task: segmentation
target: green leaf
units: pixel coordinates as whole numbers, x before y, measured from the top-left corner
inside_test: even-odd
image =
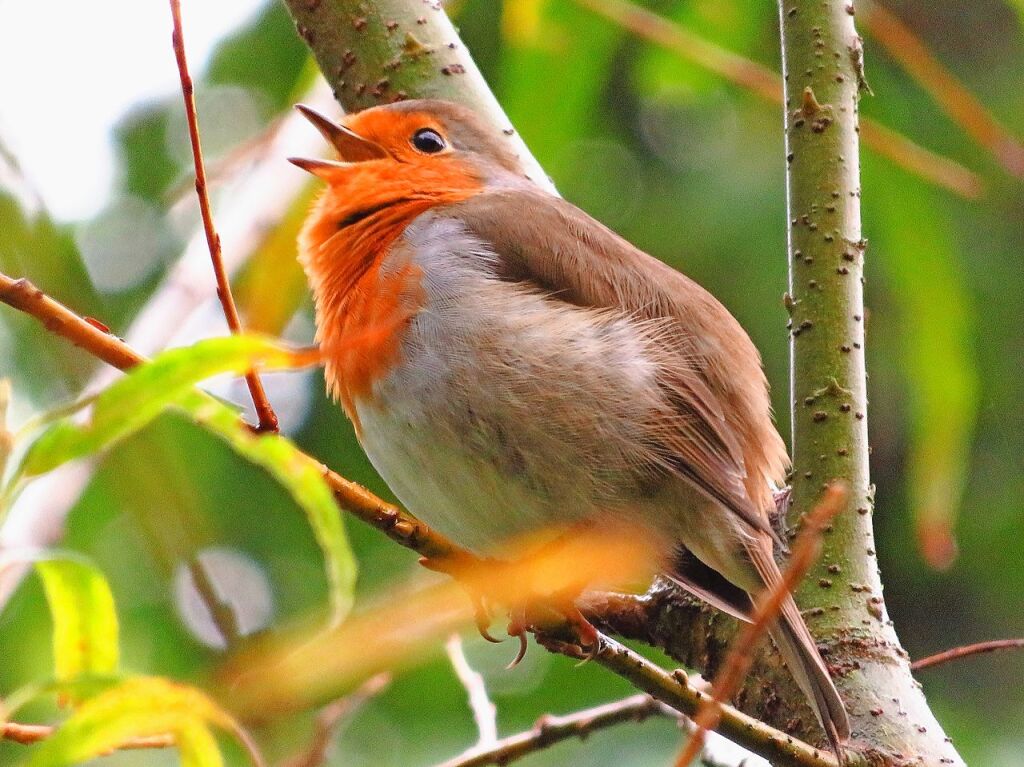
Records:
[[[117,673],[119,663],[118,620],[113,596],[104,575],[93,565],[85,561],[56,554],[48,554],[34,562],[42,582],[53,621],[53,646],[56,681],[68,681],[83,675],[99,676]]]
[[[16,564],[33,564],[40,577],[50,612],[53,626],[54,679],[58,685],[85,680],[109,679],[118,672],[119,664],[118,620],[114,598],[105,576],[95,565],[77,553],[57,550],[9,550],[0,561],[0,569]],[[91,687],[86,685],[81,696],[73,690],[66,694],[74,700],[89,696]]]
[[[257,435],[243,425],[232,410],[214,399],[194,393],[181,402],[181,406],[198,422],[223,438],[239,455],[267,470],[288,492],[305,513],[324,556],[334,621],[339,621],[351,610],[356,578],[355,557],[350,547],[333,493],[324,480],[321,467],[300,451],[286,438],[276,435]]]
[[[213,725],[239,736],[241,729],[234,720],[206,695],[197,689],[155,677],[137,677],[128,679],[84,702],[69,719],[60,726],[53,735],[38,746],[28,763],[28,767],[61,767],[75,765],[115,749],[130,740],[170,734],[181,750],[183,766],[192,767],[221,767],[222,759],[209,728]]]
[[[28,450],[19,473],[26,477],[46,472],[72,459],[97,453],[145,426],[170,405],[182,408],[201,424],[226,440],[241,456],[267,470],[287,490],[305,513],[324,555],[333,615],[338,621],[351,609],[356,573],[355,561],[333,495],[323,478],[320,468],[285,438],[274,435],[255,436],[239,418],[235,411],[212,397],[191,389],[198,381],[223,372],[241,373],[254,367],[288,368],[296,366],[297,355],[260,336],[236,336],[204,340],[191,347],[167,351],[147,364],[140,366],[96,397],[90,421],[83,425],[66,418],[50,426]]]
[[[296,366],[295,355],[272,341],[259,336],[241,335],[203,340],[192,346],[165,351],[152,361],[139,366],[105,390],[96,398],[89,422],[83,425],[68,419],[58,421],[43,432],[29,448],[19,471],[20,476],[29,477],[47,472],[68,461],[97,453],[144,427],[165,409],[180,400],[199,381],[221,373],[242,373],[255,367],[280,369]]]
[[[207,727],[200,725],[191,725],[180,728],[176,736],[176,744],[179,751],[181,767],[222,767],[224,762],[219,748],[214,737]]]

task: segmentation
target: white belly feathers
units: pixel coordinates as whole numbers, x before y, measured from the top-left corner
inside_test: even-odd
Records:
[[[661,404],[637,393],[657,391],[658,386],[636,384],[657,372],[651,357],[658,329],[611,313],[573,306],[497,276],[497,255],[454,220],[429,212],[410,225],[389,258],[397,263],[411,258],[421,271],[425,306],[414,316],[402,342],[400,363],[374,386],[373,399],[356,400],[364,450],[384,480],[415,515],[468,548],[484,552],[511,536],[564,525],[637,502],[634,487],[654,461],[639,425]]]

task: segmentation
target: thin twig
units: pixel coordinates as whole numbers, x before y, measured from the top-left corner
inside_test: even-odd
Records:
[[[62,304],[49,297],[26,279],[14,279],[0,272],[0,301],[36,318],[50,331],[66,339],[101,360],[121,370],[127,370],[147,360],[139,354],[118,338],[97,328]],[[365,488],[342,477],[319,462],[315,462],[342,508],[386,534],[394,540],[424,556],[438,559],[453,558],[473,557],[396,506],[381,499]]]
[[[231,291],[230,284],[222,259],[220,239],[215,229],[207,189],[206,173],[203,160],[194,95],[194,86],[188,68],[183,39],[183,33],[179,0],[170,0],[173,25],[172,41],[180,79],[194,163],[196,180],[195,185],[205,233],[218,288],[218,295],[231,333],[241,333],[241,323]],[[259,421],[259,431],[278,432],[278,419],[266,396],[261,380],[255,371],[249,371],[245,377]]]
[[[148,360],[118,338],[87,321],[41,291],[26,279],[14,279],[0,272],[0,301],[24,312],[40,320],[48,330],[63,337],[106,363],[124,371]],[[202,565],[194,560],[190,567],[197,590],[227,646],[231,645],[238,635],[237,622],[230,608],[217,597],[209,577]],[[210,585],[209,589],[202,588],[203,583]]]
[[[5,740],[24,745],[33,745],[53,736],[59,728],[55,726],[46,725],[23,724],[11,722],[0,723],[0,741]],[[173,748],[177,746],[174,736],[169,733],[129,739],[109,750],[101,752],[99,756],[109,755],[117,751]],[[255,743],[249,734],[240,727],[232,727],[231,732],[239,741],[255,767],[265,767],[265,763]]]
[[[652,716],[661,716],[676,719],[680,718],[678,712],[646,694],[638,694],[618,701],[587,709],[565,716],[546,715],[537,721],[532,729],[498,741],[486,748],[481,744],[442,764],[437,767],[484,767],[488,765],[505,765],[564,740],[576,738],[584,739],[592,733],[621,723],[641,722]]]
[[[1000,650],[1024,648],[1024,638],[1017,638],[988,641],[957,647],[914,661],[911,665],[912,670],[921,670],[974,655],[987,653]]]
[[[683,671],[668,672],[621,644],[607,637],[602,637],[600,650],[593,660],[631,683],[635,687],[649,694],[683,714],[692,717],[704,706],[711,703],[711,697],[690,685]],[[720,710],[721,716],[713,729],[726,738],[773,763],[800,765],[802,767],[837,767],[837,761],[831,753],[813,746],[727,705],[723,705]],[[571,657],[580,658],[579,653],[570,646],[559,647],[548,645],[549,649],[559,650]]]
[[[990,152],[1007,171],[1018,177],[1024,176],[1024,147],[945,66],[939,61],[928,47],[900,18],[877,2],[860,0],[857,9],[859,23],[921,86],[948,116],[979,144]]]
[[[637,36],[673,52],[681,57],[706,69],[770,102],[781,104],[783,99],[781,77],[771,69],[710,42],[678,24],[625,0],[575,0],[578,4],[614,22]],[[976,198],[982,194],[984,186],[979,176],[957,162],[922,147],[896,131],[866,117],[860,116],[861,136],[865,144],[900,167],[967,198]]]
[[[492,748],[498,741],[496,711],[496,705],[490,700],[482,675],[472,668],[465,654],[461,636],[455,632],[446,643],[446,652],[458,679],[468,694],[468,701],[479,735],[477,748]]]
[[[5,740],[24,745],[31,745],[42,741],[52,736],[57,728],[49,725],[22,724],[11,722],[0,723],[0,740]],[[174,737],[168,734],[132,739],[124,742],[113,750],[133,750],[170,748],[175,746]]]
[[[224,643],[225,648],[232,648],[241,637],[237,617],[232,607],[218,594],[216,586],[209,572],[197,555],[189,559],[187,565],[194,588],[205,606]]]
[[[307,747],[282,763],[281,767],[320,767],[326,763],[330,746],[336,736],[341,725],[350,719],[365,703],[385,689],[391,683],[391,675],[387,673],[380,673],[367,680],[353,693],[340,698],[323,708],[316,719],[313,737]]]
[[[34,317],[52,332],[65,338],[104,361],[122,369],[128,369],[146,360],[122,341],[98,329],[64,306],[45,295],[27,280],[15,280],[0,272],[0,300]],[[394,505],[387,503],[359,485],[344,478],[317,462],[340,507],[386,534],[400,544],[430,558],[471,561],[474,557]],[[609,638],[602,637],[601,646],[593,661],[682,713],[692,716],[708,696],[689,686],[685,676],[667,672],[642,656]],[[807,767],[836,767],[836,761],[831,755],[725,705],[717,730],[724,736],[766,758],[784,760]],[[546,646],[571,657],[580,658],[578,647],[550,642]]]
[[[280,158],[286,151],[301,154],[317,152],[321,145],[310,135],[308,123],[297,111],[288,115],[263,156],[236,177],[217,217],[218,231],[224,240],[221,257],[230,276],[262,248],[273,248],[272,238],[283,223],[286,228],[293,223],[287,220],[309,183],[301,174],[281,174]],[[135,350],[146,356],[166,347],[176,334],[216,293],[216,282],[208,279],[210,264],[205,232],[197,231],[190,237],[183,252],[156,289],[119,335]],[[63,534],[66,517],[93,476],[94,462],[82,462],[35,479],[31,494],[15,499],[0,538],[0,546],[10,543],[41,547],[54,545]],[[26,565],[9,568],[0,575],[0,610],[26,573]],[[117,379],[117,368],[103,366],[93,371],[81,392],[97,392]],[[333,102],[327,85],[320,78],[299,100],[324,109]],[[288,318],[264,313],[257,318],[262,332],[279,332]],[[250,309],[259,309],[260,296],[254,294]],[[245,320],[245,301],[239,307]],[[31,210],[30,200],[22,203]]]
[[[676,762],[676,767],[685,767],[700,754],[704,747],[706,732],[715,728],[721,715],[721,705],[734,694],[752,664],[754,647],[778,615],[786,599],[801,581],[819,555],[821,535],[831,519],[843,509],[847,495],[846,487],[837,483],[829,486],[820,502],[806,517],[799,535],[794,543],[788,565],[780,580],[766,589],[756,600],[751,622],[744,625],[734,642],[713,687],[711,699],[701,707],[694,719],[695,729]]]

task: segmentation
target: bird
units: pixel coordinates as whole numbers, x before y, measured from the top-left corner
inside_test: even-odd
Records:
[[[327,386],[352,422],[363,449],[383,480],[414,515],[472,552],[487,554],[513,538],[552,526],[624,521],[635,523],[649,543],[653,568],[720,610],[749,621],[755,596],[782,579],[773,553],[782,543],[770,522],[776,489],[784,485],[789,455],[772,419],[769,391],[759,352],[739,323],[711,293],[675,269],[638,249],[574,205],[529,179],[505,132],[494,129],[468,108],[448,101],[411,99],[369,108],[335,122],[306,106],[297,106],[338,153],[338,159],[288,158],[325,183],[298,235],[298,257],[310,283]],[[846,708],[792,596],[787,595],[770,634],[838,756],[851,733]]]

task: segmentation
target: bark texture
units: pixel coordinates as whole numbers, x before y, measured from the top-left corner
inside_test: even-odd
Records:
[[[792,405],[794,434],[791,525],[813,506],[826,483],[839,478],[850,488],[849,508],[839,516],[824,540],[823,555],[796,595],[812,631],[819,640],[851,713],[855,739],[878,764],[963,764],[927,705],[887,614],[876,560],[872,526],[873,488],[870,483],[864,346],[863,267],[866,243],[861,233],[858,102],[864,83],[862,45],[855,28],[855,10],[850,0],[780,0],[785,106],[789,248],[789,293],[786,300],[791,316]]]
[[[283,0],[295,20],[298,33],[310,47],[338,102],[349,112],[408,98],[433,98],[463,103],[486,119],[519,156],[532,180],[553,191],[550,181],[517,134],[461,41],[438,0]]]

